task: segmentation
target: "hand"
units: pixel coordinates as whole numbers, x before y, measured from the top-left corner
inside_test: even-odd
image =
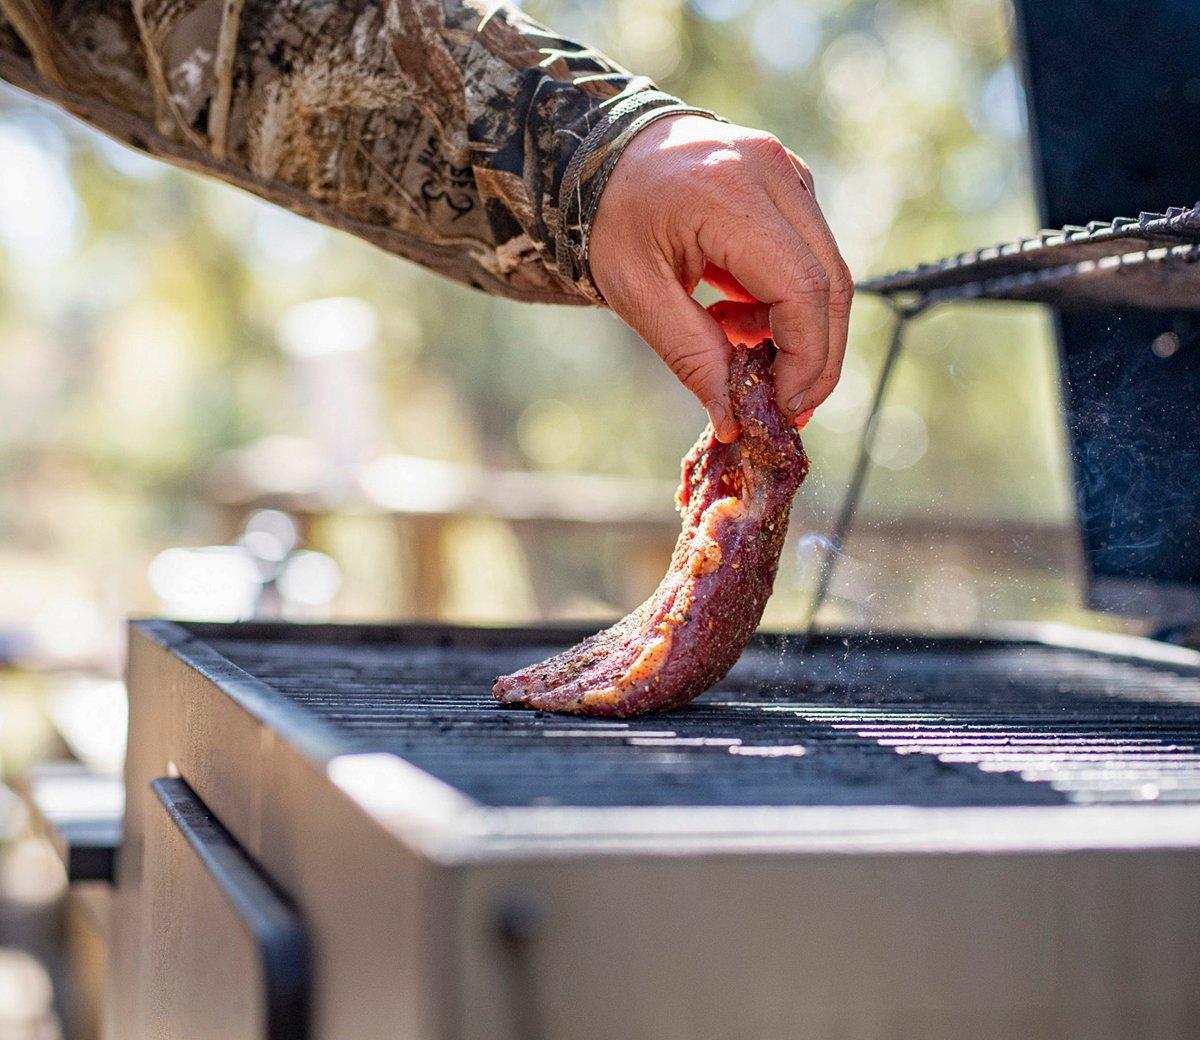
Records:
[[[690,114],[660,119],[635,136],[619,160],[603,192],[591,232],[589,254],[592,277],[611,308],[659,354],[685,386],[701,400],[721,441],[735,440],[739,430],[730,416],[727,385],[730,346],[720,327],[691,296],[702,277],[735,299],[757,299],[770,305],[771,331],[779,351],[774,370],[778,405],[795,422],[828,397],[841,375],[854,283],[815,198],[811,173],[802,161],[769,134]]]

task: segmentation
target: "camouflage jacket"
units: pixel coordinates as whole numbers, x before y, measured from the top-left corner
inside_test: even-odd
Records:
[[[602,302],[588,272],[588,235],[602,189],[625,144],[647,123],[665,114],[694,110],[593,50],[557,36],[506,3],[487,0],[0,0],[0,77],[55,102],[111,135],[162,158],[204,171],[490,293],[532,301],[572,303]]]

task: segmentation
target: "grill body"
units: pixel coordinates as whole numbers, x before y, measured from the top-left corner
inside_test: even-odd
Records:
[[[1200,611],[1200,538],[1196,535],[1200,501],[1195,475],[1200,456],[1200,358],[1194,346],[1200,331],[1200,316],[1193,307],[1172,312],[1138,309],[1114,294],[1093,300],[1093,312],[1057,314],[1065,404],[1082,538],[1091,578],[1091,599],[1096,607],[1176,622],[1192,622]],[[1023,67],[1042,220],[1051,227],[1158,208],[1168,197],[1189,205],[1200,192],[1200,83],[1195,72],[1200,55],[1200,9],[1188,0],[1143,0],[1135,5],[1116,0],[1016,0],[1018,56]],[[1170,357],[1160,357],[1150,348],[1157,337],[1172,334],[1183,347]]]
[[[260,970],[240,972],[250,1003],[257,987],[279,1021],[294,1022],[268,985],[271,965],[307,964],[306,1034],[315,1038],[571,1038],[846,1038],[1180,1038],[1194,1036],[1200,963],[1200,655],[1139,642],[1102,648],[1027,638],[986,641],[821,636],[801,656],[784,641],[760,636],[726,680],[687,710],[668,716],[612,724],[499,709],[487,697],[491,677],[574,641],[579,632],[269,626],[191,626],[151,621],[133,626],[130,662],[131,722],[125,839],[120,852],[110,1034],[124,1038],[201,1036],[212,1011],[155,988],[165,944],[194,933],[217,958],[263,928],[220,933],[220,918],[181,887],[160,882],[187,849],[164,837],[162,777],[207,830],[221,832],[281,905],[257,920],[304,930],[304,959],[259,953]],[[259,882],[250,878],[227,899],[242,909]],[[251,1023],[245,1035],[275,1035]]]

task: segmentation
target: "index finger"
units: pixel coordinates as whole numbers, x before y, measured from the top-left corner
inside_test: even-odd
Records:
[[[850,309],[853,296],[853,282],[832,232],[813,194],[809,178],[804,177],[796,158],[788,151],[787,156],[792,170],[768,190],[781,212],[822,265],[828,276],[829,353],[826,366],[813,388],[808,405],[815,407],[829,396],[839,379],[848,341]]]
[[[830,349],[828,292],[830,283],[820,262],[778,210],[764,199],[763,205],[740,220],[724,238],[721,249],[716,257],[706,249],[706,254],[718,261],[753,297],[769,305],[772,334],[779,352],[775,365],[776,396],[783,413],[792,420],[807,407],[807,393],[825,369]]]
[[[730,273],[709,260],[705,265],[702,275],[702,280],[731,300],[750,303],[757,302],[736,279]]]

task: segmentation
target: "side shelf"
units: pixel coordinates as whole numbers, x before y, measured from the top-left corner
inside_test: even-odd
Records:
[[[70,882],[98,881],[111,883],[114,879],[116,851],[121,839],[124,798],[124,784],[121,777],[94,773],[79,763],[62,762],[46,764],[33,769],[23,782],[24,795],[33,815],[35,828],[51,842],[62,861]]]

